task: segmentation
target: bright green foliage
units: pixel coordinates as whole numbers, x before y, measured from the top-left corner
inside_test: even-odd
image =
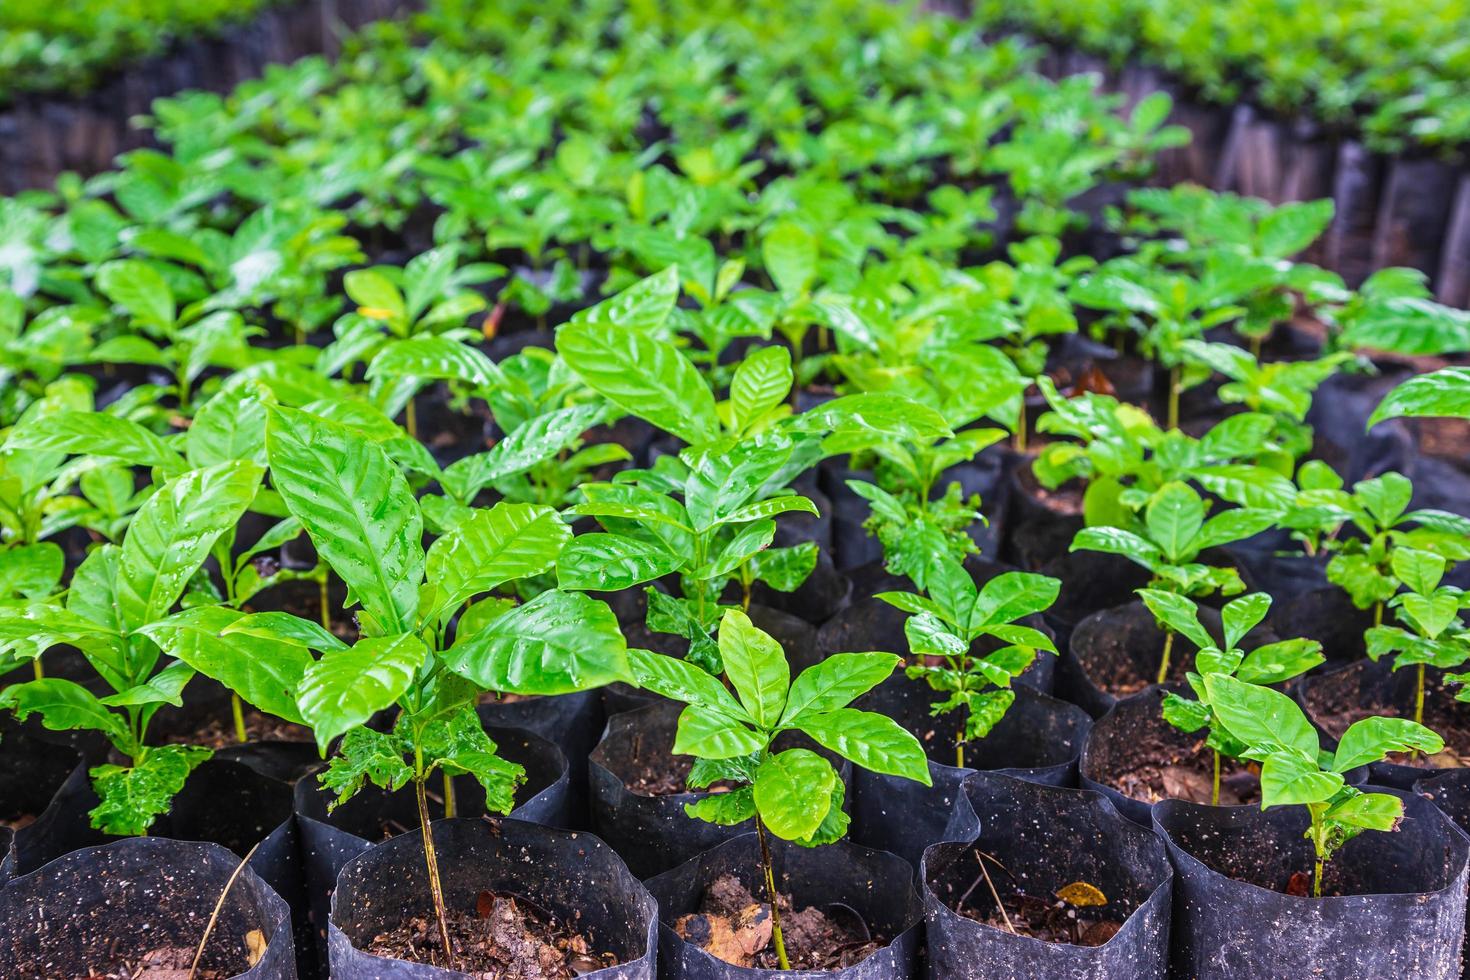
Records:
[[[1470,658],[1470,636],[1458,612],[1467,604],[1464,592],[1457,587],[1440,584],[1449,563],[1441,555],[1408,547],[1393,549],[1390,561],[1393,576],[1405,590],[1394,595],[1388,603],[1403,626],[1374,626],[1366,632],[1367,652],[1374,661],[1390,654],[1394,655],[1393,670],[1409,666],[1418,666],[1415,721],[1423,721],[1425,666],[1450,671],[1463,667]],[[1470,680],[1470,673],[1447,674],[1450,681],[1462,684]],[[1458,700],[1470,701],[1470,691],[1462,687],[1456,696]]]
[[[962,710],[962,742],[984,738],[1015,701],[1011,682],[1031,666],[1039,652],[1058,653],[1049,635],[1017,621],[1046,611],[1058,597],[1061,583],[1056,579],[1032,573],[1004,572],[978,589],[963,565],[942,558],[931,566],[927,595],[899,592],[880,593],[877,597],[911,614],[904,626],[913,660],[906,668],[907,677],[924,680],[932,689],[948,696],[931,707],[935,717]],[[979,656],[973,650],[974,644],[984,638],[1000,643],[999,648]]]
[[[808,847],[831,843],[845,835],[849,819],[842,809],[845,793],[841,777],[826,758],[805,748],[773,749],[772,743],[783,731],[801,732],[829,751],[871,770],[930,783],[927,760],[916,738],[887,717],[846,706],[891,674],[899,658],[885,653],[837,653],[793,679],[781,646],[737,610],[726,610],[719,631],[719,649],[733,693],[709,674],[683,661],[641,650],[629,651],[638,685],[688,705],[680,716],[673,752],[697,757],[689,785],[697,789],[721,779],[737,783],[736,788],[685,807],[692,817],[730,825],[755,817],[778,836]]]

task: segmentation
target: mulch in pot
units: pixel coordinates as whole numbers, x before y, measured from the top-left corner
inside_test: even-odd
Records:
[[[913,866],[893,854],[866,848],[845,840],[818,848],[806,848],[775,838],[768,838],[782,915],[783,934],[793,968],[824,972],[834,980],[905,980],[912,975],[921,907],[912,886]],[[754,832],[724,842],[645,883],[659,905],[661,976],[672,980],[729,980],[784,976],[767,947],[769,907],[761,874],[760,846]]]
[[[58,978],[180,980],[188,975],[189,966],[215,906],[241,861],[238,856],[216,845],[145,837],[74,851],[0,889],[0,913],[11,928],[0,942],[0,975],[17,980],[54,980]],[[247,867],[230,886],[201,962],[200,977],[288,980],[296,976],[287,904]]]
[[[1205,743],[1207,732],[1185,733],[1162,718],[1162,702],[1167,689],[1155,686],[1118,701],[1108,713],[1095,722],[1083,748],[1079,768],[1083,786],[1106,794],[1123,813],[1138,822],[1147,823],[1149,806],[1165,799],[1181,799],[1204,804],[1211,803],[1214,755]],[[1260,801],[1259,769],[1253,764],[1221,758],[1221,806]]]
[[[456,942],[456,972],[445,972],[430,900],[422,837],[417,830],[368,849],[343,866],[332,901],[328,933],[332,976],[344,980],[472,975],[563,980],[597,968],[599,977],[651,980],[656,909],[650,897],[606,845],[587,834],[555,830],[515,819],[457,819],[434,822],[433,833],[444,894]]]
[[[1161,977],[1167,963],[1167,936],[1172,874],[1161,839],[1119,814],[1106,798],[1092,792],[1045,786],[995,773],[971,773],[962,785],[949,840],[927,848],[919,871],[925,904],[931,974],[936,977],[1042,976],[1107,977]]]
[[[1367,792],[1393,792],[1405,801],[1405,816],[1395,831],[1365,831],[1343,845],[1325,867],[1322,898],[1310,897],[1314,850],[1304,833],[1310,821],[1305,806],[1280,806],[1264,811],[1254,806],[1218,807],[1168,800],[1153,809],[1153,825],[1165,838],[1175,870],[1173,965],[1177,975],[1222,980],[1261,977],[1412,977],[1416,980],[1452,980],[1461,976],[1460,955],[1465,928],[1466,881],[1470,842],[1426,799],[1369,785]]]

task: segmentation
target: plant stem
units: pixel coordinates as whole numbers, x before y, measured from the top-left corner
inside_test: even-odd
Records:
[[[1157,677],[1157,683],[1162,684],[1166,683],[1168,677],[1170,664],[1172,646],[1174,639],[1174,635],[1173,631],[1167,631],[1159,670]]]
[[[319,592],[320,618],[322,627],[330,632],[331,622],[331,616],[329,610],[329,572],[324,566],[319,581]]]
[[[35,680],[43,680],[45,676],[40,656],[38,656],[32,661],[33,665],[33,671]]]
[[[1170,370],[1167,412],[1167,428],[1172,430],[1178,428],[1181,375],[1180,367],[1176,366]]]
[[[765,884],[772,917],[772,940],[777,954],[780,970],[791,970],[785,947],[778,906],[778,897],[775,885],[773,868],[762,819],[757,814],[755,823],[761,854]]]
[[[248,741],[248,735],[243,715],[242,703],[238,695],[232,692],[231,697],[231,709],[237,742],[244,743]]]
[[[1324,869],[1324,860],[1319,856],[1315,858],[1314,865],[1313,897],[1320,898],[1322,894],[1322,881]]]
[[[444,814],[446,818],[452,818],[456,816],[456,800],[452,777],[447,771],[441,770],[443,786]]]
[[[1021,397],[1018,426],[1014,434],[1014,448],[1019,453],[1027,453],[1028,437],[1028,423],[1024,392]]]
[[[410,397],[407,402],[405,408],[405,426],[409,435],[417,440],[417,428],[415,402],[414,398]]]
[[[958,768],[964,768],[965,764],[964,747],[964,733],[962,728],[956,742],[956,764]]]
[[[1374,626],[1377,627],[1382,625],[1384,606],[1383,601],[1378,601],[1374,607]]]
[[[421,828],[426,865],[432,900],[445,959],[445,967],[451,970],[455,969],[452,945],[448,934],[446,912],[426,797],[425,776],[422,772],[421,751],[416,748],[416,768],[420,772],[414,779],[416,798]]]
[[[1426,669],[1426,664],[1420,663],[1417,668],[1415,699],[1415,709],[1414,718],[1415,722],[1422,725],[1423,721]],[[1417,761],[1420,755],[1419,750],[1414,749],[1411,754],[1411,761]]]
[[[1221,773],[1221,755],[1216,749],[1213,753],[1213,775],[1212,794],[1211,805],[1218,805],[1220,797]]]

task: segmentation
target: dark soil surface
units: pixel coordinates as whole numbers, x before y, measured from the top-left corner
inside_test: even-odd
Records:
[[[1048,489],[1039,483],[1029,462],[1017,467],[1016,478],[1021,488],[1036,502],[1054,514],[1076,516],[1083,514],[1083,494],[1086,486],[1079,480],[1070,481],[1053,490]]]
[[[971,919],[1016,935],[1026,936],[1046,942],[1092,947],[1103,945],[1119,931],[1121,924],[1088,912],[1092,910],[1077,908],[1057,898],[1033,896],[1018,892],[1003,896],[1004,916],[995,911],[993,898],[986,891],[982,904],[984,911],[973,911],[967,906],[957,910]]]
[[[1204,743],[1203,737],[1182,743],[1158,732],[1144,732],[1118,749],[1119,757],[1108,768],[1104,781],[1127,797],[1152,804],[1165,799],[1179,799],[1206,804],[1211,803],[1213,775],[1213,753]],[[1259,770],[1222,757],[1220,805],[1234,805],[1260,802]]]
[[[595,951],[587,939],[551,914],[517,897],[481,892],[473,914],[458,910],[449,911],[447,925],[455,957],[453,969],[486,980],[566,980],[618,964],[613,954]],[[373,955],[445,967],[439,931],[431,913],[409,917],[393,929],[377,934],[364,948]]]
[[[242,708],[248,742],[268,741],[313,742],[313,737],[310,729],[263,713],[247,705]],[[211,719],[202,727],[190,734],[180,734],[169,737],[168,742],[207,746],[216,750],[239,744],[233,718],[226,703],[223,715]]]
[[[632,746],[624,783],[625,787],[634,794],[652,797],[673,795],[691,792],[723,792],[733,788],[732,784],[722,781],[696,791],[687,786],[687,780],[695,762],[694,757],[674,754],[668,751],[667,746],[658,744],[652,739],[646,739],[642,733],[635,733],[632,738]]]
[[[247,968],[243,961],[240,971],[215,969],[201,965],[197,972],[190,973],[196,951],[194,947],[168,946],[149,951],[139,956],[115,961],[109,965],[75,977],[69,980],[190,980],[191,976],[196,980],[226,980]],[[248,963],[253,965],[265,951],[265,937],[256,930],[247,935]],[[25,976],[54,976],[43,965],[33,974],[26,971]]]
[[[727,963],[745,968],[778,969],[780,964],[772,943],[773,928],[768,903],[757,900],[737,878],[728,874],[715,880],[707,889],[699,912],[680,917],[673,928],[681,937]],[[779,895],[783,940],[792,970],[830,970],[851,967],[887,944],[881,937],[872,936],[857,914],[843,905],[828,906],[826,910],[811,907],[795,910],[790,895]]]
[[[1333,738],[1338,739],[1355,722],[1371,716],[1412,717],[1412,704],[1400,706],[1387,697],[1369,698],[1361,694],[1354,671],[1322,675],[1306,687],[1305,697],[1309,716]],[[1458,768],[1470,765],[1470,715],[1454,697],[1455,689],[1442,686],[1430,679],[1426,682],[1424,724],[1445,739],[1445,749],[1439,755],[1413,757],[1407,753],[1393,753],[1385,761],[1393,764],[1427,766],[1438,768]],[[1415,668],[1406,666],[1401,672],[1408,679]]]

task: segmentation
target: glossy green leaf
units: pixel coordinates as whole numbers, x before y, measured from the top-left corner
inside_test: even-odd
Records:
[[[364,638],[348,649],[329,651],[304,672],[297,694],[297,705],[301,717],[313,730],[319,747],[323,753],[334,738],[366,722],[376,713],[392,705],[409,687],[429,651],[414,633]]]
[[[753,788],[755,804],[762,822],[778,837],[788,840],[799,840],[811,837],[818,829],[827,815],[832,803],[831,793],[838,776],[831,764],[815,753],[804,749],[791,749],[767,757],[758,768]]]
[[[427,580],[437,590],[438,608],[442,611],[454,610],[474,595],[490,591],[504,583],[541,574],[553,568],[562,549],[572,536],[571,530],[552,507],[502,502],[487,510],[479,510],[435,541],[428,551],[426,561]]]
[[[913,779],[927,786],[931,784],[927,760],[921,745],[914,736],[885,715],[849,708],[836,708],[825,712],[804,714],[799,728],[824,747],[871,771]]]
[[[780,724],[800,727],[805,716],[834,710],[846,706],[891,676],[901,659],[894,654],[873,652],[869,653],[836,653],[801,672],[790,686]]]
[[[755,626],[743,611],[732,609],[725,612],[719,628],[718,643],[726,674],[746,711],[758,727],[767,730],[775,728],[782,715],[791,678],[785,652],[775,639]]]
[[[616,591],[657,579],[683,567],[689,556],[673,553],[662,544],[618,534],[593,533],[578,535],[565,545],[557,558],[556,565],[559,586],[564,589],[603,591]]]

